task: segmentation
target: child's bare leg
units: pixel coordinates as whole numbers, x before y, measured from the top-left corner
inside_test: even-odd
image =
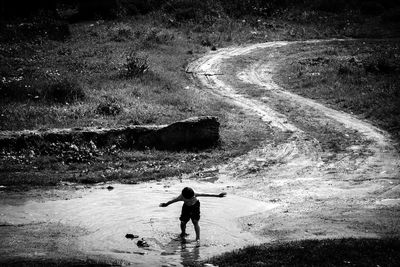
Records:
[[[187,222],[181,221],[180,227],[181,229],[181,237],[185,237],[186,235],[186,226]]]
[[[192,220],[192,224],[193,223],[196,235],[196,240],[200,240],[200,230],[199,221],[197,220]]]

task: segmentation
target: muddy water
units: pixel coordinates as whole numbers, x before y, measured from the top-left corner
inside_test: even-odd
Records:
[[[9,204],[0,206],[3,219],[10,224],[22,224],[38,222],[53,222],[88,228],[89,234],[79,238],[78,242],[80,250],[90,255],[108,255],[114,258],[125,260],[136,265],[151,266],[179,266],[185,263],[202,259],[241,247],[267,241],[242,230],[237,222],[240,217],[267,211],[276,205],[228,194],[226,198],[215,198],[205,197],[199,198],[201,203],[201,247],[195,247],[195,235],[192,224],[188,222],[187,229],[189,235],[185,244],[178,237],[180,232],[179,223],[179,218],[182,202],[175,203],[165,208],[160,208],[158,203],[165,202],[178,195],[184,186],[191,186],[197,192],[217,193],[227,190],[227,184],[215,182],[199,182],[176,180],[154,183],[145,183],[137,185],[127,185],[115,184],[113,190],[108,190],[100,187],[91,189],[81,198],[43,202],[28,201],[22,205],[14,206]],[[136,245],[137,239],[131,240],[124,237],[128,233],[134,234],[147,241],[150,246],[146,248],[141,248]]]

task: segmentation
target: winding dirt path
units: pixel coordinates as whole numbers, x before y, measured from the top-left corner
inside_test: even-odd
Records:
[[[209,89],[213,93],[240,107],[246,112],[261,116],[261,123],[266,123],[275,131],[275,135],[288,137],[282,142],[274,142],[266,140],[261,147],[233,160],[219,170],[220,182],[235,181],[239,184],[230,190],[235,194],[280,204],[276,208],[268,212],[241,218],[242,228],[272,240],[285,240],[318,238],[399,236],[400,232],[400,200],[399,157],[388,134],[365,121],[359,120],[355,116],[329,108],[315,101],[285,91],[272,80],[277,64],[277,58],[272,56],[274,49],[295,43],[293,42],[269,42],[238,47],[226,48],[208,54],[190,64],[187,70],[201,86]],[[358,139],[342,151],[334,153],[322,149],[320,141],[311,135],[312,128],[306,126],[324,127],[333,132],[343,133],[351,139]],[[244,86],[268,91],[268,97],[258,98],[239,93]],[[288,106],[297,113],[291,115],[280,113],[274,107],[280,103]],[[318,42],[323,43],[328,41],[308,41],[303,44]],[[307,124],[298,123],[306,120]]]
[[[349,114],[329,108],[316,102],[285,91],[273,81],[279,59],[277,48],[293,44],[286,42],[273,42],[223,49],[208,54],[190,64],[187,69],[201,88],[226,100],[242,109],[244,113],[261,116],[260,122],[269,126],[273,132],[273,139],[264,141],[261,146],[242,156],[232,159],[226,164],[202,173],[204,180],[194,175],[199,181],[193,181],[193,174],[173,179],[136,185],[117,185],[110,191],[99,188],[82,189],[76,193],[32,192],[33,195],[50,194],[57,201],[21,201],[23,193],[8,199],[3,196],[0,202],[1,226],[0,232],[2,260],[13,260],[17,257],[27,258],[78,259],[93,256],[98,260],[116,258],[141,266],[175,266],[255,243],[320,238],[400,236],[400,157],[387,133]],[[179,206],[165,210],[158,208],[159,201],[175,196],[183,186],[182,182],[206,192],[225,190],[230,193],[226,199],[205,202],[203,224],[205,247],[188,249],[174,242],[176,221],[171,219],[179,213]],[[138,233],[152,243],[149,250],[144,251],[136,246],[134,241],[125,238],[125,233]],[[324,149],[325,141],[341,142],[341,149],[336,150]],[[267,92],[258,97],[252,97],[244,93],[252,91]],[[323,41],[310,41],[303,44],[318,42],[324,45]],[[235,224],[238,216],[240,225]]]

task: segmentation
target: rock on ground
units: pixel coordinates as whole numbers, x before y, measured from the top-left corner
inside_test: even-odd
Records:
[[[97,147],[115,146],[119,148],[128,149],[143,149],[152,148],[166,150],[201,149],[212,147],[218,144],[219,140],[219,123],[216,117],[206,116],[202,117],[196,117],[181,121],[165,126],[157,126],[153,125],[147,126],[127,126],[116,128],[86,127],[82,128],[59,129],[22,131],[4,131],[0,132],[0,149],[13,150],[42,147],[54,143],[62,143],[66,142],[78,145],[93,143]]]

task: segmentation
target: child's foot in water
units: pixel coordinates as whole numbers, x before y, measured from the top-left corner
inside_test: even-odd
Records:
[[[188,236],[190,235],[186,233],[181,233],[180,236],[180,238],[184,238],[183,239],[187,237]]]
[[[195,247],[200,247],[201,243],[200,245],[200,240],[196,240],[196,244]]]

